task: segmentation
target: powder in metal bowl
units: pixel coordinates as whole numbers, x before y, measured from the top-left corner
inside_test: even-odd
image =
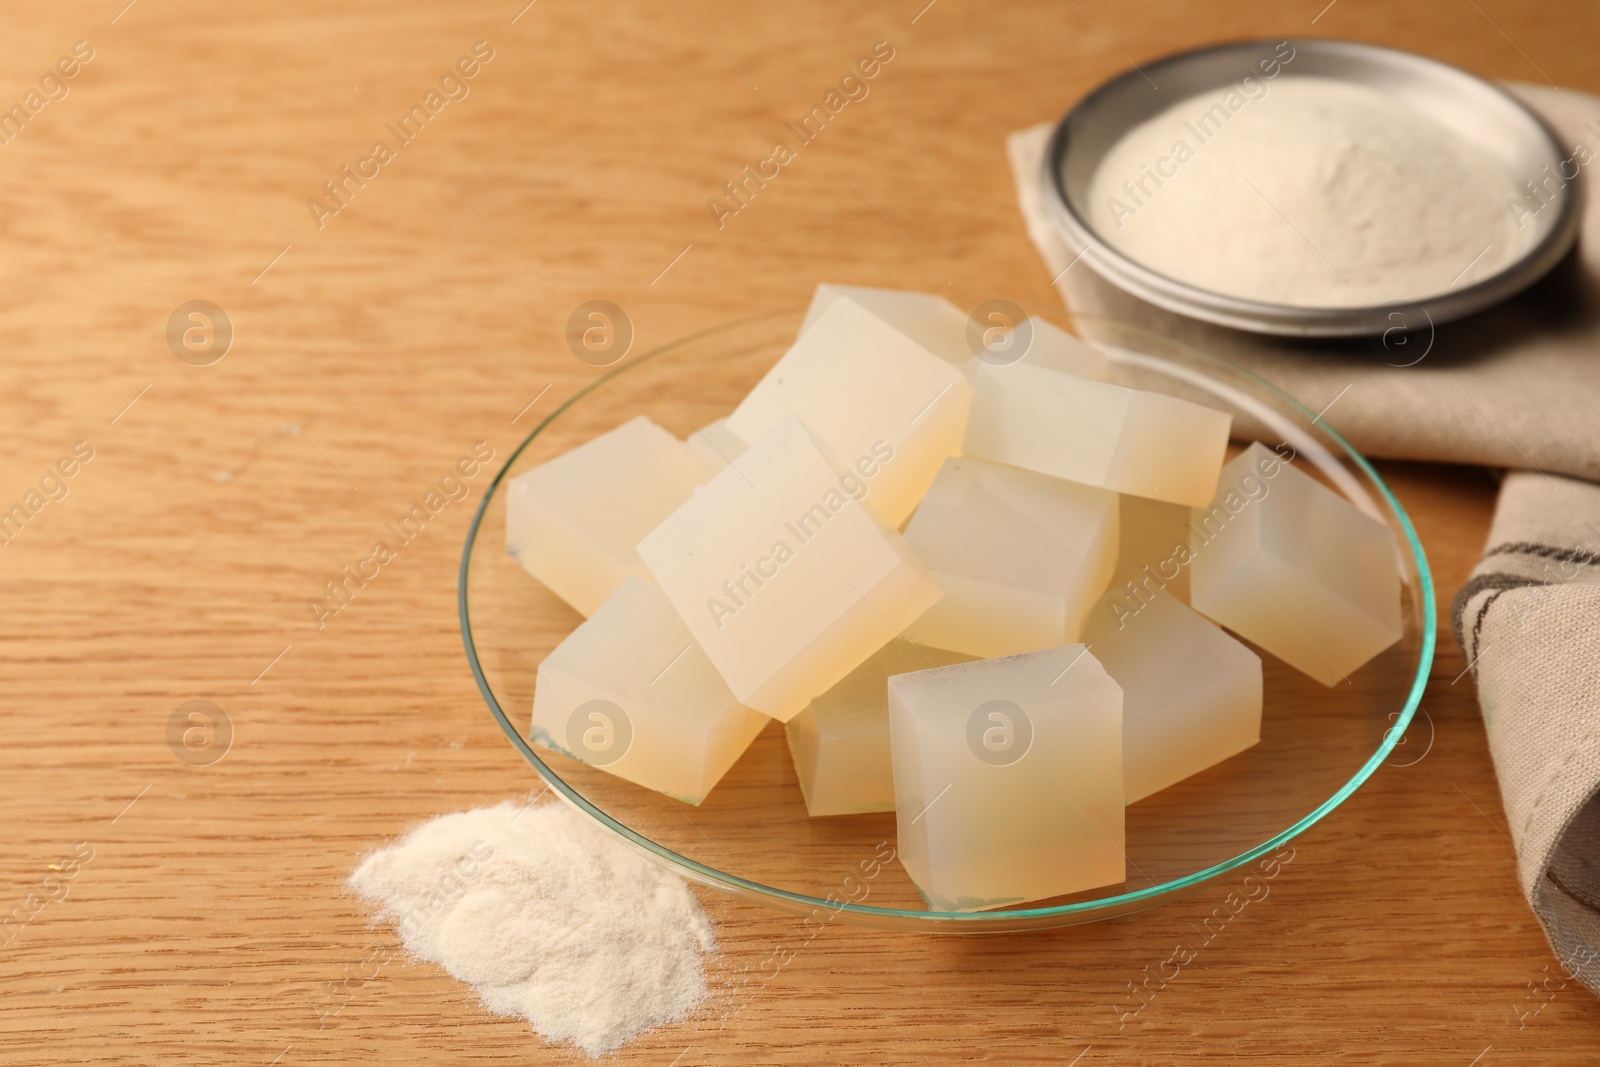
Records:
[[[1481,280],[1517,257],[1527,241],[1508,206],[1520,195],[1514,175],[1491,151],[1406,102],[1399,94],[1319,76],[1290,76],[1271,82],[1249,79],[1240,87],[1184,99],[1130,131],[1109,150],[1089,183],[1094,225],[1109,244],[1156,272],[1211,290],[1246,299],[1303,307],[1350,307],[1423,299]]]

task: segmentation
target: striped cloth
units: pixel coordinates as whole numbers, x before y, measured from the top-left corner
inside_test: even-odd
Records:
[[[1475,675],[1483,716],[1517,855],[1520,883],[1566,972],[1600,993],[1600,759],[1600,485],[1553,475],[1514,472],[1505,479],[1482,561],[1454,601],[1455,632]]]

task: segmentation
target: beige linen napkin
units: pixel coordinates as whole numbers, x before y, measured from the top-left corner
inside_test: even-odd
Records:
[[[1315,410],[1333,402],[1325,418],[1368,456],[1474,463],[1600,479],[1600,210],[1584,214],[1576,251],[1542,281],[1509,302],[1463,321],[1437,327],[1428,354],[1413,366],[1395,366],[1410,361],[1427,334],[1411,336],[1408,349],[1388,351],[1364,341],[1310,342],[1257,336],[1184,318],[1128,295],[1096,275],[1058,235],[1043,207],[1039,170],[1052,125],[1045,124],[1010,135],[1008,147],[1021,208],[1029,232],[1069,308],[1140,326],[1233,361],[1269,380]],[[1550,122],[1566,150],[1580,143],[1598,156],[1588,166],[1600,166],[1600,98],[1578,92],[1517,85],[1509,87]]]
[[[1600,211],[1584,212],[1576,250],[1546,278],[1511,301],[1463,321],[1438,327],[1424,359],[1406,367],[1416,353],[1388,350],[1365,341],[1309,342],[1256,336],[1183,318],[1124,293],[1094,274],[1056,232],[1043,207],[1040,167],[1051,128],[1048,124],[1011,134],[1008,147],[1024,220],[1069,308],[1144,327],[1239,363],[1315,408],[1330,405],[1325,418],[1368,456],[1482,464],[1515,469],[1505,480],[1484,558],[1455,602],[1455,630],[1476,675],[1486,728],[1515,847],[1521,884],[1566,972],[1600,993],[1600,802],[1593,802],[1600,787],[1600,487],[1575,478],[1600,479]],[[1600,167],[1600,97],[1519,84],[1511,89],[1546,118],[1568,151]]]
[[[1600,486],[1558,476],[1515,471],[1504,483],[1482,561],[1455,600],[1453,618],[1456,635],[1475,673],[1487,733],[1517,854],[1519,879],[1566,972],[1600,993],[1600,805],[1594,801],[1600,778],[1600,552]]]

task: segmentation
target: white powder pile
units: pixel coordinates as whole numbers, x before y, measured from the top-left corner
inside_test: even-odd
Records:
[[[1359,306],[1411,300],[1439,294],[1488,276],[1520,251],[1516,221],[1507,204],[1518,195],[1515,178],[1501,161],[1432,119],[1375,89],[1311,75],[1248,80],[1235,89],[1186,99],[1132,130],[1109,151],[1090,182],[1092,220],[1107,242],[1132,258],[1168,276],[1229,295],[1302,307]]]
[[[490,1012],[525,1017],[546,1040],[573,1043],[593,1056],[608,1052],[647,1030],[685,1017],[708,993],[702,957],[714,947],[710,923],[683,879],[628,849],[563,802],[526,807],[510,803],[435,818],[366,860],[352,876],[351,886],[398,924],[405,947],[418,958],[442,965],[453,977],[472,985]]]

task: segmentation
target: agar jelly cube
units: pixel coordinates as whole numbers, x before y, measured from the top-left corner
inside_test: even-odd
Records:
[[[905,537],[946,595],[904,631],[910,641],[982,657],[1003,656],[1076,642],[1082,620],[1106,588],[1117,557],[1119,510],[1117,494],[1022,469],[971,458],[948,459],[906,529]]]
[[[849,299],[885,324],[910,338],[925,349],[957,367],[962,366],[973,356],[966,339],[967,319],[954,305],[944,298],[927,293],[827,284],[819,284],[801,327],[802,334],[819,320],[839,298]]]
[[[977,360],[973,365],[974,396],[963,449],[965,453],[1110,490],[1198,507],[1212,498],[1226,451],[1231,415],[1163,394],[1118,386],[1068,369],[1074,360],[1093,371],[1092,356],[1079,352],[1082,342],[1065,345],[1052,334],[1050,344],[1035,343],[1017,362],[1001,365]]]
[[[964,656],[940,649],[922,648],[895,638],[785,724],[788,743],[809,815],[819,816],[892,811],[895,805],[890,751],[887,680],[894,675],[944,666],[965,660]]]
[[[1084,638],[1092,653],[1123,690],[1123,773],[1126,802],[1133,803],[1248,748],[1259,742],[1263,700],[1262,662],[1254,652],[1172,596],[1159,591],[1146,601],[1135,601],[1131,609],[1112,596],[1098,604],[1084,627]]]
[[[1334,686],[1402,637],[1397,547],[1391,529],[1257,441],[1225,466],[1214,501],[1191,515],[1191,604],[1199,611],[1324,684]]]
[[[850,296],[839,295],[822,311],[788,351],[727,418],[727,428],[744,441],[754,441],[787,417],[799,417],[816,437],[824,453],[844,477],[860,484],[860,503],[884,525],[898,527],[913,510],[945,458],[959,454],[973,389],[961,369],[872,313]]]
[[[511,480],[507,488],[506,550],[535,577],[582,614],[588,617],[629,576],[649,577],[634,546],[717,471],[693,449],[641,415]]]
[[[899,858],[932,910],[971,911],[1048,898],[1125,880],[1121,690],[1086,648],[1076,645],[893,676],[888,685]]]
[[[1108,378],[1109,371],[1107,358],[1101,350],[1043,319],[1031,315],[1027,321],[1030,335],[1026,348],[1013,359],[1006,356],[991,360],[1003,367],[1024,360],[1032,367],[1104,381]]]
[[[718,469],[725,467],[745,451],[747,444],[727,428],[726,419],[722,418],[711,422],[693,433],[686,439],[686,443],[700,455]]]
[[[1113,592],[1124,591],[1133,596],[1163,591],[1186,603],[1189,599],[1188,549],[1191,511],[1189,507],[1121,493],[1119,512],[1119,540],[1116,565],[1109,584]]]
[[[740,705],[656,583],[631,576],[545,659],[538,668],[530,735],[532,742],[692,804],[699,804],[770,720]]]
[[[646,565],[737,697],[748,706],[785,722],[867,659],[942,595],[899,532],[882,528],[861,505],[863,481],[835,471],[801,420],[790,416],[752,444],[744,454],[701,488],[637,546]]]

